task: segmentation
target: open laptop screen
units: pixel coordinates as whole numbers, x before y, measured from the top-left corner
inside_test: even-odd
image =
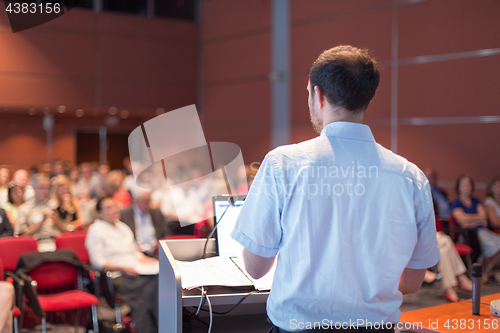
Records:
[[[229,207],[224,215],[222,216],[229,204],[228,200],[229,196],[225,195],[226,196],[217,196],[213,197],[214,223],[218,221],[218,226],[215,233],[215,237],[217,250],[219,256],[230,257],[241,257],[243,248],[240,244],[230,237],[230,234],[236,222],[238,216],[243,205],[244,200],[244,196],[239,197],[233,206]]]

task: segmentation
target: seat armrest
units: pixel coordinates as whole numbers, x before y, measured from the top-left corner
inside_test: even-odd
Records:
[[[104,270],[100,272],[100,288],[101,294],[106,300],[108,304],[111,308],[115,308],[116,304],[115,296],[116,296],[114,288],[111,277],[111,272],[106,270]]]
[[[5,272],[5,276],[11,278],[13,281],[14,286],[15,290],[16,298],[15,305],[20,309],[22,309],[22,306],[24,286],[25,283],[23,279],[19,276],[12,272]]]
[[[23,273],[18,273],[19,277],[24,281],[24,294],[28,300],[28,304],[32,309],[37,317],[43,318],[45,314],[41,307],[38,299],[38,295],[36,290],[37,286],[37,282],[27,275]]]

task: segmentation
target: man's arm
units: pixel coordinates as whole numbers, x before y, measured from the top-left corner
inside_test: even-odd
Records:
[[[257,279],[261,278],[269,272],[274,263],[276,256],[268,258],[257,255],[245,249],[243,251],[243,257],[246,271],[249,273],[252,278]]]
[[[420,288],[424,279],[426,269],[415,269],[405,268],[400,278],[399,286],[399,290],[403,295],[406,294],[416,293]]]

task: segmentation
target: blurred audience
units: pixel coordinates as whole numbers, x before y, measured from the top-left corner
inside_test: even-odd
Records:
[[[66,230],[62,231],[76,231],[82,224],[82,211],[80,203],[76,198],[74,198],[70,191],[70,182],[68,177],[62,174],[53,178],[52,191],[51,197],[49,205],[57,214],[60,221],[64,226]]]
[[[24,187],[18,183],[14,183],[9,186],[8,191],[8,202],[2,207],[5,211],[14,229],[16,228],[17,221],[18,217],[18,210],[19,206],[25,202],[24,197],[25,197],[24,192]]]
[[[34,194],[34,190],[31,184],[29,184],[30,178],[29,179],[29,174],[26,170],[22,169],[20,169],[15,172],[14,172],[13,176],[12,183],[21,185],[24,189],[24,200],[27,201],[33,198]]]
[[[428,179],[431,189],[433,200],[436,204],[436,213],[439,217],[443,223],[447,225],[448,219],[451,212],[450,208],[451,204],[447,193],[442,189],[438,187],[438,179],[436,171],[427,167],[424,171],[425,174]]]
[[[80,178],[76,184],[73,188],[73,193],[82,203],[90,199],[89,197],[89,193],[91,182],[92,173],[91,172],[90,164],[86,162],[80,164]]]
[[[117,190],[113,197],[116,203],[120,209],[123,209],[129,207],[131,203],[131,198],[130,193],[127,189],[123,187],[123,181],[125,176],[122,170],[112,170],[108,175],[106,179],[111,182],[113,182],[116,186]]]
[[[26,235],[35,237],[40,241],[50,240],[50,239],[64,231],[67,231],[66,226],[61,222],[57,213],[50,207],[48,203],[50,187],[50,182],[49,177],[45,174],[35,174],[32,180],[32,184],[35,194],[33,199],[19,206],[18,211],[18,218],[16,226],[16,231],[18,235]]]
[[[88,194],[91,199],[97,198],[101,198],[105,195],[104,192],[103,185],[104,181],[107,177],[110,170],[108,165],[106,164],[100,164],[97,169],[97,172],[93,174],[93,175],[90,181],[89,193]]]
[[[479,199],[473,196],[474,188],[474,182],[471,176],[467,175],[462,175],[457,179],[456,186],[456,190],[458,197],[452,204],[451,208],[453,217],[460,226],[467,231],[476,231],[480,246],[480,250],[482,254],[483,272],[483,282],[488,282],[493,276],[493,268],[500,263],[500,235],[494,233],[487,228],[487,217],[484,208]]]
[[[489,227],[494,230],[498,230],[500,227],[500,178],[496,177],[488,182],[486,192],[486,198],[484,201],[484,205],[486,210],[488,221]]]
[[[0,238],[5,237],[13,236],[14,234],[14,229],[5,211],[5,210],[0,208]]]
[[[7,188],[10,175],[10,171],[8,167],[3,165],[1,166],[0,167],[0,207],[1,207],[8,201],[7,198]]]
[[[120,220],[130,227],[139,246],[141,251],[148,256],[155,256],[157,248],[158,240],[166,237],[170,235],[166,222],[160,210],[156,209],[150,208],[151,195],[151,191],[146,189],[136,188],[132,194],[132,204],[131,206],[120,211]]]

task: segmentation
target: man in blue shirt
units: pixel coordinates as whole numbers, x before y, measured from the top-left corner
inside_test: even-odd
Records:
[[[376,143],[369,127],[362,124],[364,113],[374,95],[379,82],[379,73],[376,63],[366,51],[349,46],[339,46],[322,53],[311,68],[308,86],[310,115],[313,127],[320,136],[308,141],[276,148],[267,154],[256,176],[231,236],[245,247],[243,255],[247,271],[256,279],[268,272],[277,256],[277,263],[273,285],[267,303],[267,313],[274,326],[271,332],[311,332],[319,329],[344,330],[350,332],[394,332],[391,324],[399,322],[403,294],[419,291],[426,268],[434,266],[439,259],[432,199],[429,184],[423,173],[413,164]]]

